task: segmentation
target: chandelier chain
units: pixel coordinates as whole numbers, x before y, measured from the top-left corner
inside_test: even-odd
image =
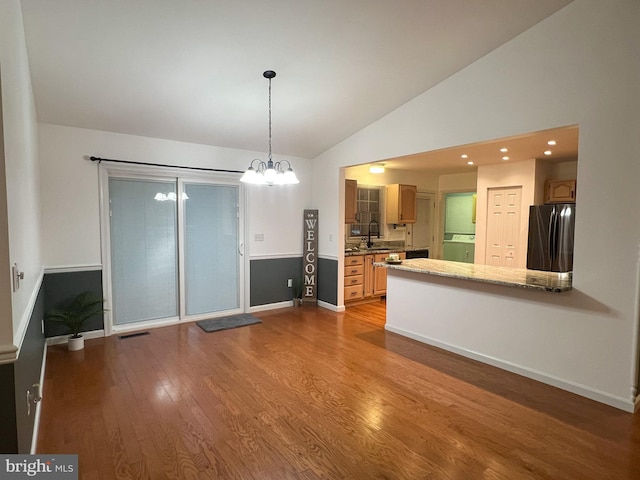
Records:
[[[269,130],[268,134],[269,138],[269,147],[268,145],[269,150],[268,157],[269,161],[272,161],[272,123],[271,102],[271,78],[268,79],[269,83],[269,95],[268,93],[269,99],[269,124],[268,126]]]

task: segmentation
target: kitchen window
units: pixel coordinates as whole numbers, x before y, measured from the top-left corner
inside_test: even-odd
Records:
[[[383,236],[381,210],[382,212],[382,194],[381,189],[384,187],[359,185],[357,189],[357,210],[356,217],[358,223],[349,225],[349,237],[360,237],[369,235],[369,227],[371,224],[371,234]]]

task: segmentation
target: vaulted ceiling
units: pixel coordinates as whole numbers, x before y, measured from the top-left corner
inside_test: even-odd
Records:
[[[38,119],[42,122],[257,151],[267,150],[268,81],[261,74],[269,68],[278,72],[273,84],[273,150],[277,153],[313,158],[523,32],[572,1],[569,0],[95,0],[21,0]]]

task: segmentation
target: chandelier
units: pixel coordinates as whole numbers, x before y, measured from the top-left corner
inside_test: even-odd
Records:
[[[273,162],[272,157],[272,130],[271,107],[271,80],[277,75],[273,70],[267,70],[262,75],[269,80],[269,119],[268,124],[269,128],[268,159],[266,163],[259,159],[254,159],[239,181],[252,184],[267,185],[271,186],[275,185],[298,184],[299,182],[288,161],[284,160]]]

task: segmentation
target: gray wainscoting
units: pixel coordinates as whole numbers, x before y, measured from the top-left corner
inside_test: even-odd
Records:
[[[286,257],[288,258],[250,260],[250,288],[251,292],[250,307],[288,301],[293,298],[293,289],[287,286],[287,280],[291,277],[294,281],[302,281],[302,257]],[[337,305],[337,282],[338,264],[337,260],[318,258],[318,272],[317,276],[318,288],[318,300]]]
[[[337,306],[338,280],[338,261],[324,258],[318,258],[318,300]]]
[[[293,289],[287,286],[287,281],[290,277],[295,282],[300,282],[302,277],[302,257],[287,257],[289,258],[266,259],[250,260],[250,306],[256,306],[282,302],[292,300],[293,296]]]
[[[102,270],[91,270],[89,271],[73,271],[65,272],[45,273],[43,285],[45,293],[45,312],[60,306],[67,304],[78,294],[87,291],[92,292],[96,297],[101,298],[103,294],[102,279]],[[58,336],[67,334],[68,332],[64,326],[49,322],[45,322],[45,331],[46,337]],[[102,315],[96,315],[85,323],[83,327],[83,331],[103,330],[104,326],[104,320]]]
[[[0,389],[0,453],[18,453],[17,428],[16,417],[15,378],[14,371],[15,367],[14,363],[0,365],[0,385],[3,385]]]
[[[33,385],[39,383],[40,379],[45,340],[42,330],[42,323],[44,312],[44,294],[41,286],[28,325],[18,358],[14,363],[0,365],[0,419],[0,453],[17,453],[26,454],[30,453],[36,409],[36,405],[33,401],[29,412],[27,408],[26,397],[27,390],[36,393]]]

